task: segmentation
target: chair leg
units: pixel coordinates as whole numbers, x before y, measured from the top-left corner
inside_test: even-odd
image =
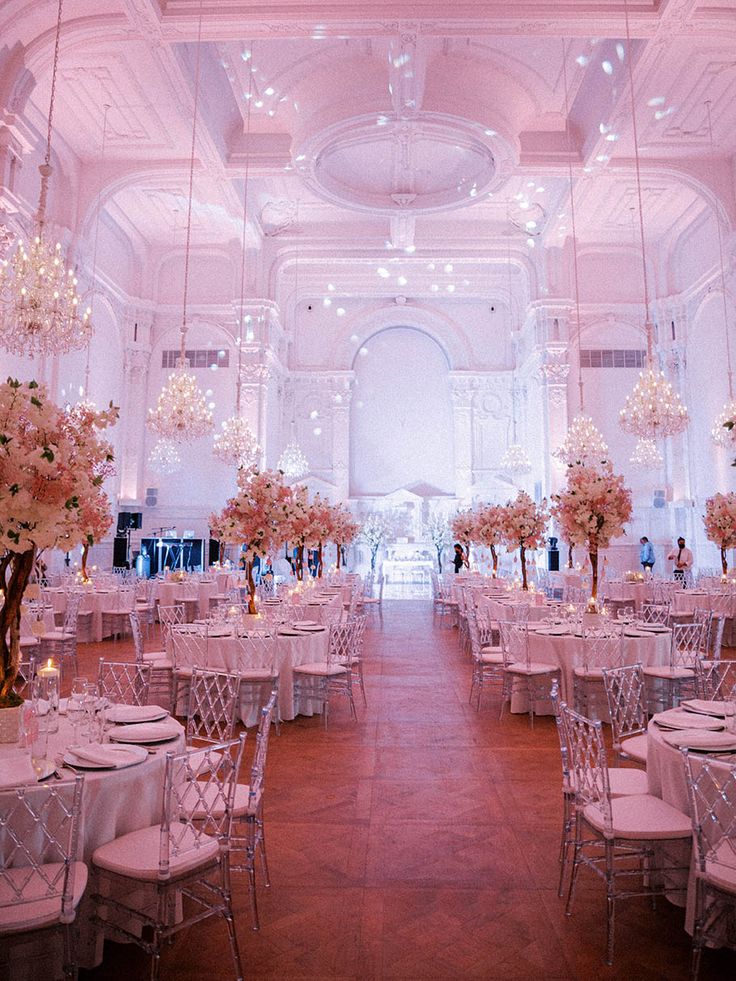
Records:
[[[610,966],[613,962],[614,950],[615,906],[614,848],[612,841],[606,839],[605,846],[606,880],[607,900],[607,930],[606,953],[606,964]]]
[[[570,916],[572,912],[572,907],[577,876],[580,864],[581,834],[581,819],[579,814],[575,815],[575,835],[573,851],[573,863],[565,911],[566,916]]]

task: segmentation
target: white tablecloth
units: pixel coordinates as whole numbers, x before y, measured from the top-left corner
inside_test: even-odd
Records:
[[[172,606],[183,601],[188,598],[188,589],[186,583],[157,581],[154,586],[153,597],[158,600],[160,605],[167,606]],[[197,618],[206,618],[209,612],[210,598],[221,594],[216,579],[209,582],[205,581],[196,583],[196,599],[197,603],[196,614]]]
[[[166,751],[180,751],[184,746],[184,730],[180,725],[181,737],[163,745],[138,765],[118,770],[85,771],[85,781],[83,790],[79,834],[78,859],[89,864],[93,851],[103,844],[132,831],[158,823],[162,816],[163,786]],[[80,930],[78,949],[80,967],[93,968],[102,962],[103,934],[90,922],[94,909],[87,897],[92,888],[89,881],[87,891],[78,909],[77,920]],[[47,757],[52,760],[72,742],[72,727],[63,715],[59,721],[59,732],[49,737]],[[0,767],[5,753],[16,752],[18,747],[0,745]],[[60,771],[65,779],[73,777],[73,772],[65,769]]]
[[[529,630],[529,647],[531,661],[554,664],[561,668],[561,699],[572,705],[573,696],[573,670],[583,665],[583,644],[582,637],[568,634],[561,636],[552,636]],[[668,663],[669,657],[671,632],[653,634],[643,637],[624,637],[624,660],[628,665],[639,662],[645,665],[662,664]]]
[[[319,703],[305,700],[296,703],[293,692],[293,665],[323,661],[327,658],[329,635],[328,629],[317,632],[305,633],[295,636],[278,635],[275,640],[276,648],[276,665],[279,672],[279,706],[281,720],[292,720],[298,715],[311,715],[320,709]],[[237,672],[240,647],[236,639],[231,636],[202,638],[200,644],[194,644],[201,659],[199,663],[203,666],[232,673]],[[241,703],[240,718],[247,725],[255,725],[258,720],[258,706],[251,703],[244,694]],[[169,646],[169,655],[173,657],[173,647]]]
[[[91,626],[87,635],[84,629],[84,625],[80,624],[78,639],[81,642],[93,641],[99,643],[104,639],[102,615],[103,611],[114,606],[115,600],[115,590],[90,589],[85,588],[82,593],[82,599],[79,610],[80,614],[91,614]],[[52,604],[56,613],[62,615],[66,612],[67,594],[62,588],[49,588],[43,592]]]
[[[518,607],[525,604],[523,600],[501,600],[489,597],[481,597],[478,602],[478,610],[492,620],[515,620]],[[559,605],[548,606],[543,603],[537,604],[532,600],[529,605],[529,622],[538,622],[552,615],[560,609]]]
[[[629,602],[633,603],[637,612],[641,610],[642,603],[653,602],[654,588],[651,582],[624,582],[618,583],[605,584],[604,593],[606,600],[612,600],[618,602]]]

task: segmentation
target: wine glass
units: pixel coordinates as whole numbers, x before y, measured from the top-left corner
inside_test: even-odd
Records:
[[[81,730],[85,717],[85,700],[87,679],[79,677],[73,681],[70,694],[67,700],[67,715],[73,727],[73,740],[75,745],[79,744],[81,736]]]

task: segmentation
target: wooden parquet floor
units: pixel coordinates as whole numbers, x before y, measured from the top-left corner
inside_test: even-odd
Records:
[[[351,724],[345,705],[335,704],[327,733],[317,716],[283,724],[280,737],[271,736],[266,804],[267,838],[273,887],[259,890],[261,933],[251,931],[246,882],[235,875],[236,916],[247,978],[291,979],[498,979],[687,979],[690,941],[684,930],[684,912],[661,899],[655,911],[645,900],[630,900],[618,905],[616,967],[604,966],[605,901],[601,882],[582,874],[574,915],[567,919],[556,891],[561,813],[559,751],[552,718],[539,718],[532,733],[526,717],[498,717],[498,701],[490,695],[479,713],[468,705],[470,663],[459,649],[456,629],[433,621],[429,601],[385,601],[383,623],[374,615],[366,637],[367,710],[359,704],[359,722]],[[161,978],[185,981],[233,977],[224,926],[210,920],[178,936],[162,957]],[[89,981],[147,978],[148,960],[135,948],[107,943],[102,967],[80,975]],[[705,951],[701,978],[736,978],[736,961],[729,951]],[[83,647],[82,671],[93,675],[98,656],[130,658],[128,642]]]

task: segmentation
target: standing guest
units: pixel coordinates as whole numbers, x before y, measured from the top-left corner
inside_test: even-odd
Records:
[[[454,554],[453,561],[455,574],[459,574],[463,567],[464,566],[469,568],[469,563],[465,555],[462,545],[459,543],[455,543],[454,548]]]
[[[686,547],[686,542],[684,537],[680,536],[677,541],[677,548],[672,550],[667,557],[668,560],[674,561],[674,579],[679,582],[685,589],[685,573],[692,569],[694,559],[692,551]]]
[[[642,536],[640,540],[640,563],[646,575],[648,570],[651,575],[655,562],[655,556],[653,547],[647,536]]]

